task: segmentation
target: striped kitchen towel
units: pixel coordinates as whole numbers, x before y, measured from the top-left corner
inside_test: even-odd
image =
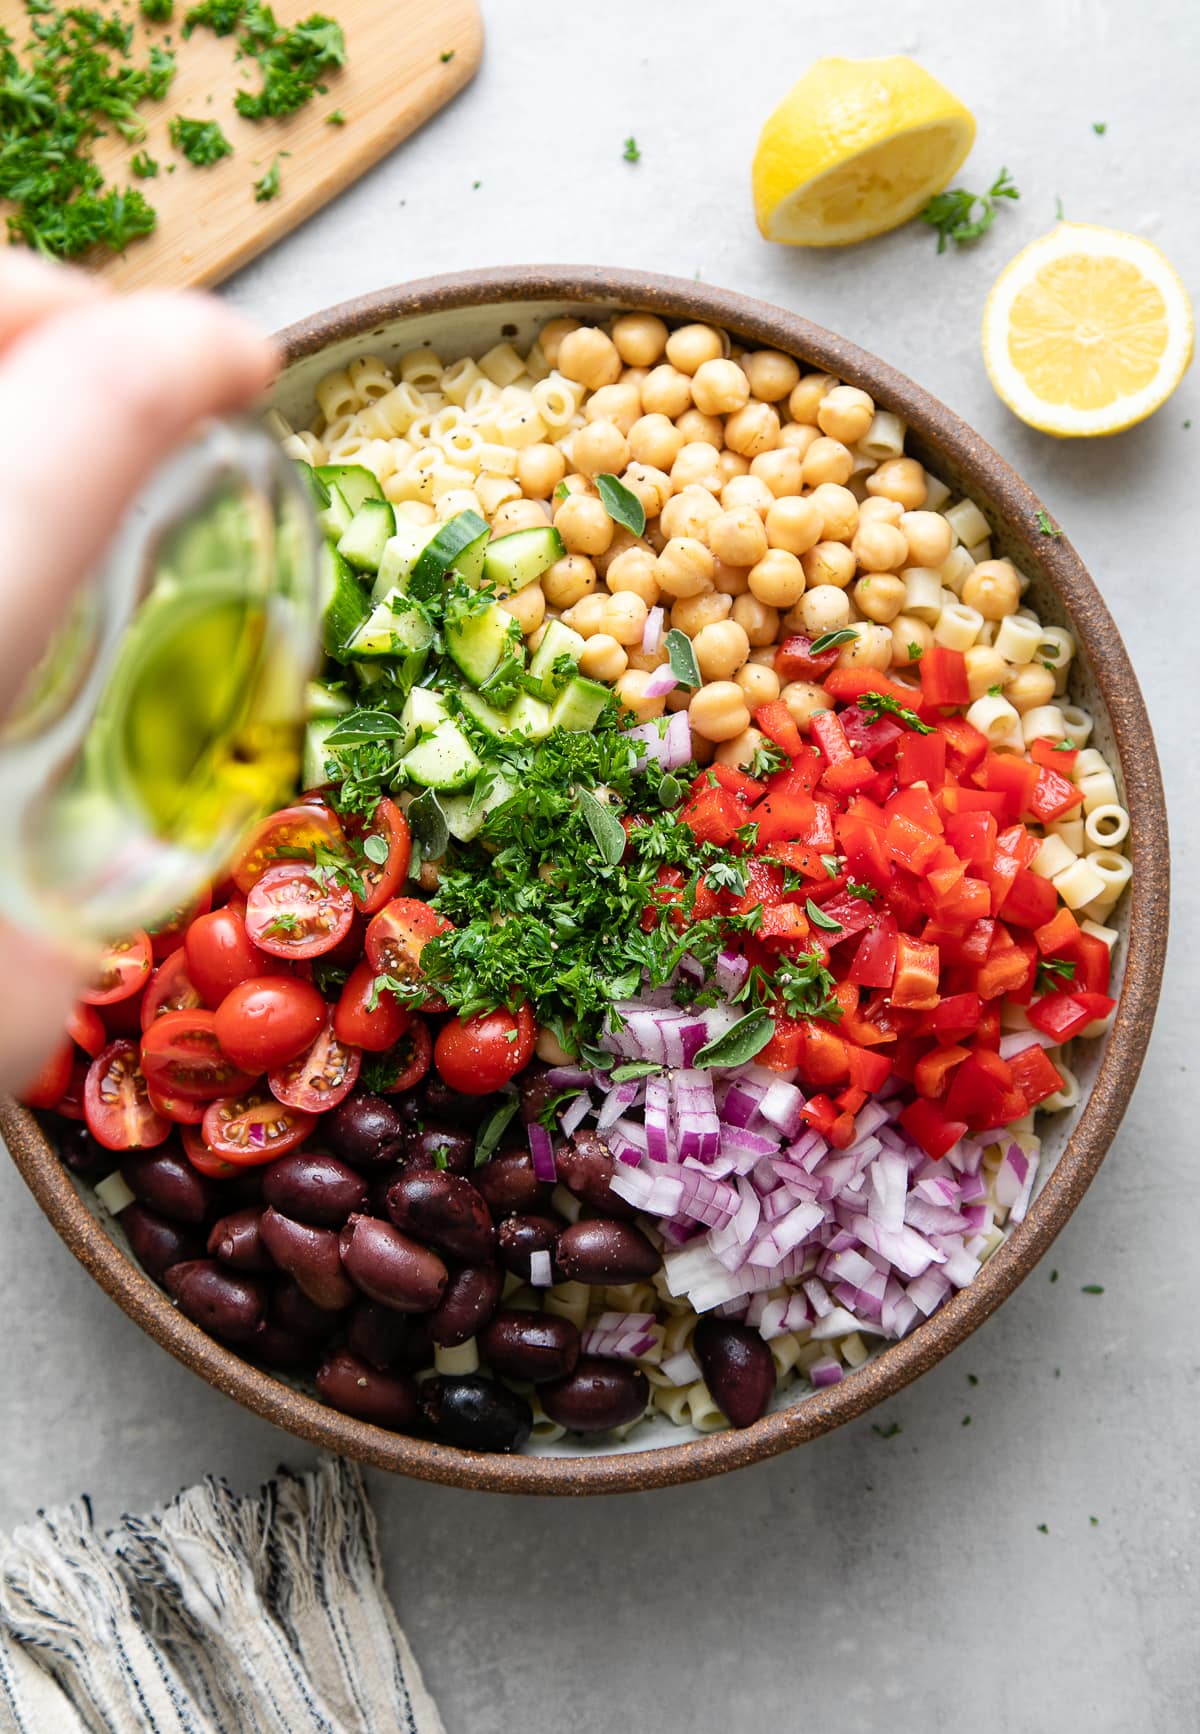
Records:
[[[106,1535],[96,1531],[88,1499],[46,1514],[0,1543],[0,1734],[348,1734],[446,1734],[384,1589],[373,1514],[358,1467],[330,1459],[305,1476],[282,1471],[256,1496],[240,1498],[211,1477],[147,1516],[126,1516]]]

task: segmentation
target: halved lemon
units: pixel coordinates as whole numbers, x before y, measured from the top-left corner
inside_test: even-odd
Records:
[[[1020,419],[1036,429],[1061,437],[1109,435],[1131,427],[1157,410],[1178,385],[1193,356],[1193,312],[1181,278],[1158,248],[1140,237],[1095,225],[1065,222],[1018,254],[1002,273],[988,297],[983,320],[983,359],[995,391]]]
[[[751,174],[758,227],[768,240],[807,246],[842,246],[877,235],[909,221],[949,180],[970,151],[976,129],[972,115],[948,90],[909,57],[858,60],[830,57],[814,63],[768,118],[759,139]]]

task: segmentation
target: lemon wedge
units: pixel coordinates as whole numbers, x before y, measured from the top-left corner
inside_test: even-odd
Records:
[[[1000,275],[988,298],[983,319],[983,359],[995,391],[1020,419],[1036,429],[1062,437],[1109,435],[1133,426],[1158,409],[1178,385],[1192,358],[1194,331],[1192,308],[1180,277],[1159,249],[1140,237],[1095,225],[1066,222],[1019,253]]]
[[[768,240],[803,246],[842,246],[877,235],[909,221],[950,179],[969,152],[976,131],[973,116],[948,90],[909,57],[897,56],[873,59],[824,58],[814,63],[768,118],[759,139],[751,172],[757,225]]]

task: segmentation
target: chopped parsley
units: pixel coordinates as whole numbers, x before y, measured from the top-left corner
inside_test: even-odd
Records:
[[[910,661],[919,661],[923,655],[923,647],[915,641],[910,641],[906,647],[907,654]]]
[[[746,768],[749,775],[753,778],[762,780],[787,767],[790,761],[787,754],[775,742],[765,741],[755,749]]]
[[[874,902],[880,894],[877,888],[867,883],[851,879],[847,882],[846,889],[848,895],[869,902]]]
[[[860,708],[876,712],[873,720],[878,720],[882,712],[893,716],[911,730],[921,734],[931,734],[935,732],[932,726],[923,722],[914,710],[889,695],[872,691],[862,694],[857,701]]]
[[[1051,750],[1057,752],[1073,752],[1077,750],[1075,743],[1071,737],[1065,737],[1062,741],[1055,744]]]
[[[1107,130],[1107,122],[1092,122],[1092,131],[1099,136],[1103,136]]]
[[[1049,1534],[1048,1524],[1044,1523],[1039,1523],[1036,1527],[1038,1532],[1042,1534]]]
[[[632,135],[626,138],[622,155],[624,161],[635,164],[639,162],[642,154],[635,139]]]
[[[456,50],[450,50],[442,51],[439,56],[440,60],[443,64],[447,64],[454,60]]]
[[[1076,965],[1074,961],[1053,956],[1048,956],[1040,958],[1037,966],[1035,987],[1037,992],[1043,993],[1063,991],[1065,985],[1072,982],[1075,975]]]
[[[173,0],[140,0],[140,12],[148,21],[162,23],[169,21],[173,12]]]
[[[346,125],[346,117],[343,110],[336,109],[326,116],[325,124],[338,127]]]
[[[254,183],[254,194],[255,202],[267,202],[274,199],[280,191],[280,169],[281,157],[277,154],[270,167],[261,179]]]
[[[1040,507],[1035,514],[1038,528],[1041,533],[1055,539],[1061,538],[1062,530],[1054,524],[1044,509]]]
[[[935,229],[938,235],[937,252],[943,254],[952,241],[957,247],[978,239],[992,226],[1000,199],[1017,200],[1021,194],[1004,168],[986,193],[976,194],[962,188],[947,189],[934,195],[919,214],[920,219]]]
[[[131,160],[131,172],[139,178],[153,178],[158,176],[160,166],[157,160],[150,156],[144,149],[136,153]]]
[[[1105,1290],[1103,1286],[1098,1284],[1090,1284],[1082,1285],[1081,1292],[1090,1295],[1100,1295],[1104,1294]]]
[[[216,121],[203,121],[175,115],[170,122],[169,131],[171,142],[189,162],[196,166],[210,166],[233,152],[233,147]]]
[[[878,1424],[872,1424],[872,1430],[880,1439],[888,1440],[901,1434],[902,1429],[899,1423],[893,1421],[885,1427]]]

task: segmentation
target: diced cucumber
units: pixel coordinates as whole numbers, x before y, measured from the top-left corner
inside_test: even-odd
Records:
[[[336,485],[330,485],[326,503],[317,510],[317,520],[323,534],[327,540],[336,543],[349,527],[353,517],[353,512],[341,491]]]
[[[487,546],[483,562],[483,578],[493,584],[501,595],[514,593],[538,578],[554,563],[565,556],[566,549],[560,534],[553,526],[547,525],[514,532],[491,541]]]
[[[310,720],[306,726],[303,749],[302,768],[302,786],[308,790],[321,787],[331,779],[326,768],[326,760],[335,756],[326,750],[326,738],[337,727],[337,717],[321,717]]]
[[[419,736],[432,733],[449,716],[442,696],[426,688],[414,687],[408,697],[400,716],[400,752],[405,753],[416,744]]]
[[[422,550],[432,538],[434,531],[428,526],[419,526],[401,520],[386,544],[380,559],[373,600],[380,600],[391,588],[407,591],[412,568]]]
[[[345,654],[346,646],[367,620],[371,610],[366,593],[347,562],[337,550],[326,543],[321,546],[318,556],[319,592],[322,604],[322,637],[326,654],[340,659]]]
[[[368,657],[402,657],[426,651],[433,641],[434,631],[424,613],[399,592],[392,592],[374,608],[346,645],[344,656],[352,660]]]
[[[507,720],[510,733],[524,736],[534,741],[544,739],[551,731],[552,726],[550,706],[526,692],[515,702],[508,712]]]
[[[329,504],[330,490],[318,476],[311,465],[297,460],[295,466],[315,511],[320,511]]]
[[[515,791],[514,786],[501,776],[496,775],[489,793],[482,799],[477,799],[475,791],[458,794],[445,794],[440,801],[450,834],[460,841],[470,841],[481,831],[489,813],[509,799]]]
[[[359,571],[374,572],[378,569],[387,541],[394,535],[396,527],[394,509],[387,500],[366,499],[358,509],[337,545],[338,551],[351,566]]]
[[[553,705],[550,713],[552,726],[575,732],[587,731],[593,728],[609,702],[611,694],[607,686],[578,675],[567,684]]]
[[[429,788],[450,790],[461,789],[478,775],[482,767],[461,728],[449,718],[438,724],[431,735],[417,743],[405,756],[402,763],[405,774],[411,782]]]
[[[308,718],[335,718],[348,712],[353,708],[353,700],[344,692],[336,689],[325,680],[313,680],[308,683],[306,709]]]
[[[408,587],[412,594],[424,600],[440,591],[445,574],[450,568],[458,566],[461,557],[474,564],[475,556],[466,554],[472,545],[488,534],[487,525],[475,511],[466,510],[445,521],[421,551],[411,570]]]
[[[507,715],[495,708],[476,692],[469,690],[459,691],[458,698],[463,708],[490,738],[498,740],[506,738],[510,731]]]
[[[554,664],[560,656],[568,657],[573,665],[577,665],[586,645],[585,638],[558,620],[552,620],[547,624],[542,640],[530,661],[529,676],[545,700],[552,701],[571,676],[554,673]]]
[[[383,500],[385,496],[378,480],[372,472],[363,465],[335,464],[320,465],[315,472],[317,479],[331,489],[335,486],[341,492],[353,515],[367,499]]]
[[[467,679],[476,687],[482,687],[508,654],[518,652],[523,663],[524,651],[519,628],[512,617],[494,603],[481,612],[456,621],[446,620],[445,639],[447,651]]]

